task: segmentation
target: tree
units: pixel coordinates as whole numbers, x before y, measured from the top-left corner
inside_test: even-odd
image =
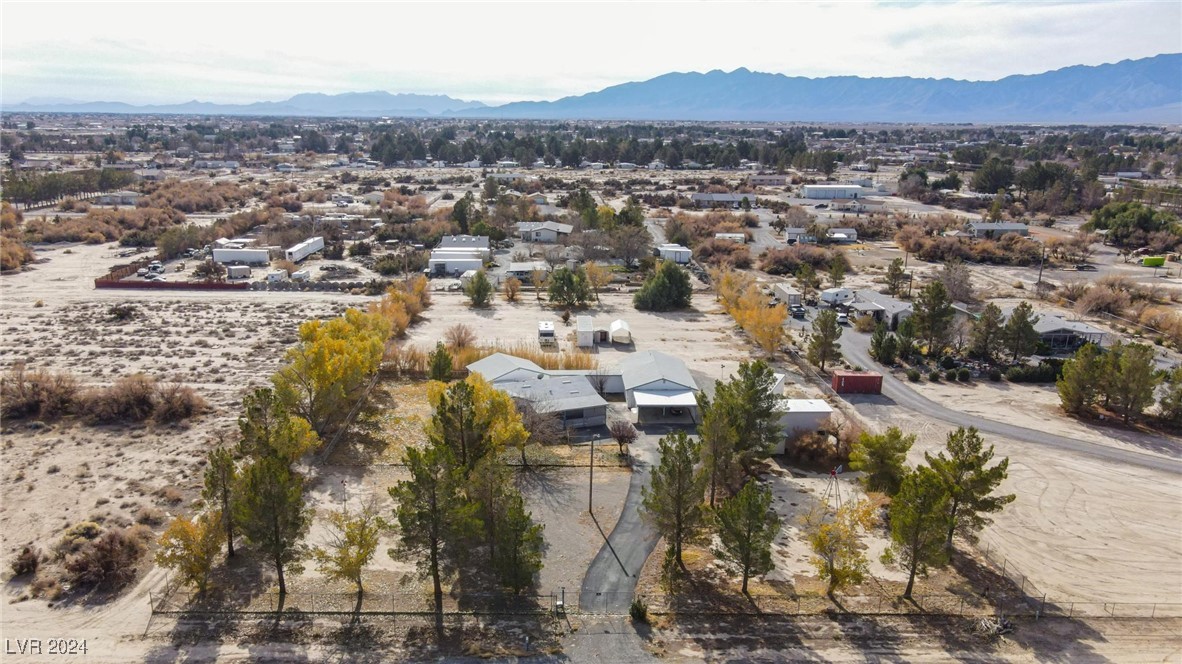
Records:
[[[406,453],[406,463],[410,477],[388,490],[397,505],[395,512],[399,538],[397,546],[388,552],[392,558],[403,559],[407,556],[414,557],[422,575],[432,579],[437,624],[442,619],[443,603],[442,581],[453,573],[463,560],[467,548],[465,544],[480,527],[475,504],[465,499],[461,491],[462,483],[460,472],[448,448],[433,444],[424,449],[409,448]]]
[[[428,389],[428,399],[435,411],[426,428],[429,440],[436,445],[447,447],[467,475],[485,455],[495,454],[504,449],[521,447],[528,438],[520,414],[509,394],[496,388],[474,373],[464,380],[446,385],[431,383]]]
[[[1139,416],[1145,408],[1153,403],[1155,388],[1160,379],[1154,370],[1154,348],[1144,344],[1126,344],[1118,349],[1114,347],[1110,352],[1119,352],[1119,358],[1115,365],[1116,371],[1107,377],[1106,387],[1113,405],[1121,415],[1124,423],[1128,424],[1133,416]]]
[[[987,450],[977,429],[960,427],[957,431],[949,433],[946,444],[947,458],[942,450],[935,458],[926,452],[925,459],[942,483],[944,492],[948,495],[947,508],[947,533],[945,544],[947,551],[951,553],[953,536],[958,532],[968,539],[973,539],[976,533],[989,523],[987,515],[997,512],[1016,498],[1013,494],[996,496],[991,495],[1007,476],[1009,458],[1004,458],[993,467],[987,467],[994,455],[994,447],[990,445]]]
[[[753,472],[755,464],[768,457],[782,433],[779,426],[778,400],[780,395],[775,394],[772,389],[775,382],[775,376],[771,366],[764,360],[742,361],[735,375],[729,380],[716,386],[715,399],[708,407],[720,411],[727,424],[734,432],[734,449],[737,459],[749,474]]]
[[[831,362],[840,356],[840,346],[837,342],[842,333],[842,328],[837,322],[837,313],[832,310],[826,310],[819,313],[812,323],[812,333],[807,352],[807,359],[814,364],[823,372],[827,363]]]
[[[223,281],[226,273],[226,268],[221,264],[210,259],[199,263],[194,270],[194,276],[203,281],[211,281],[218,282]]]
[[[303,497],[303,478],[289,467],[284,460],[274,457],[265,457],[255,461],[243,470],[241,488],[234,503],[234,518],[246,539],[273,563],[278,577],[280,596],[286,593],[284,569],[296,566],[305,553],[300,544],[311,523],[311,512],[305,505]]]
[[[685,565],[682,556],[683,545],[693,540],[704,525],[705,515],[702,505],[705,475],[695,469],[695,463],[698,457],[698,444],[691,440],[683,430],[663,436],[659,441],[660,461],[652,473],[650,486],[642,488],[642,504],[645,514],[652,522],[667,542],[666,566],[675,564],[684,571]]]
[[[531,284],[535,290],[536,297],[537,301],[541,302],[541,295],[543,286],[545,286],[549,278],[549,274],[546,270],[536,269],[531,271],[530,276]]]
[[[980,316],[973,322],[970,337],[970,355],[990,363],[994,362],[998,354],[1003,350],[1004,344],[1003,314],[1000,308],[990,301],[984,308]]]
[[[975,295],[971,280],[971,274],[967,266],[959,260],[945,262],[937,278],[944,286],[948,296],[951,300],[961,302],[971,302],[975,300]]]
[[[330,512],[327,517],[328,541],[312,551],[318,565],[318,570],[326,577],[350,582],[356,585],[358,596],[363,594],[362,572],[374,557],[384,525],[373,504],[365,504],[358,513],[351,513],[347,510],[338,510]]]
[[[771,545],[779,530],[779,518],[772,509],[772,492],[765,486],[753,480],[748,482],[736,495],[723,502],[717,511],[718,536],[722,545],[718,552],[723,559],[739,567],[742,577],[742,593],[748,594],[748,581],[751,576],[768,572],[773,568],[771,556]]]
[[[863,482],[868,490],[881,492],[889,496],[895,495],[906,473],[906,457],[916,438],[915,434],[905,435],[896,427],[890,427],[882,434],[863,433],[851,447],[850,458],[850,469],[866,472]]]
[[[490,303],[495,290],[492,284],[483,270],[478,270],[464,287],[464,292],[468,296],[473,307],[481,308],[486,307]]]
[[[542,555],[545,544],[543,536],[544,525],[535,522],[530,513],[525,510],[523,497],[515,492],[506,497],[505,512],[499,533],[493,564],[493,569],[502,585],[517,593],[531,586],[543,565]]]
[[[243,414],[239,417],[238,424],[241,436],[239,447],[243,454],[254,459],[277,458],[290,465],[319,445],[319,438],[305,419],[292,414],[274,390],[267,388],[260,388],[243,398]]]
[[[551,274],[548,291],[549,300],[560,306],[569,308],[585,306],[590,298],[590,288],[586,274],[583,269],[571,270],[565,266],[556,270]]]
[[[840,287],[844,281],[846,270],[845,262],[842,260],[833,260],[830,266],[829,274],[829,278],[833,287],[836,288]]]
[[[888,266],[885,277],[886,281],[887,293],[893,296],[898,295],[906,276],[902,259],[894,258]]]
[[[923,288],[915,299],[912,317],[917,337],[926,343],[928,356],[937,356],[944,350],[955,312],[943,283],[939,281],[934,281]]]
[[[483,199],[487,201],[497,199],[499,192],[499,186],[497,180],[491,176],[486,178],[483,190]]]
[[[631,423],[625,420],[614,420],[609,427],[609,433],[617,443],[620,455],[624,455],[626,447],[634,443],[638,435],[636,430]]]
[[[1067,412],[1080,415],[1090,409],[1097,399],[1102,383],[1100,373],[1102,364],[1099,349],[1092,344],[1086,344],[1077,351],[1073,357],[1064,363],[1061,377],[1055,382],[1061,401],[1061,406]]]
[[[1014,173],[1012,163],[1003,161],[995,156],[989,158],[974,174],[970,181],[970,189],[974,192],[992,194],[1001,189],[1008,189],[1014,179]]]
[[[759,301],[759,306],[752,306],[745,309],[742,313],[741,327],[749,333],[753,341],[765,352],[770,356],[774,355],[775,351],[780,348],[785,336],[785,324],[789,317],[789,313],[787,305],[783,303],[768,307]]]
[[[662,261],[653,274],[647,278],[642,286],[633,297],[634,305],[638,310],[665,311],[685,309],[691,305],[692,287],[688,272],[671,261]]]
[[[869,351],[871,355],[881,363],[885,363],[882,358],[882,350],[886,340],[890,335],[889,331],[884,321],[879,321],[871,335]]]
[[[944,545],[948,519],[948,506],[949,497],[940,476],[930,468],[922,465],[904,478],[897,494],[893,497],[889,511],[891,543],[883,562],[895,562],[908,571],[908,582],[902,598],[911,599],[916,574],[926,574],[929,567],[943,566],[947,560],[947,550]]]
[[[471,192],[467,192],[461,199],[454,204],[451,213],[451,219],[459,225],[461,234],[468,234],[475,206],[475,202]]]
[[[522,286],[522,282],[515,277],[510,276],[505,279],[502,285],[502,292],[506,301],[513,303],[518,301],[520,290]]]
[[[227,558],[235,556],[233,542],[235,531],[232,509],[238,480],[238,473],[232,454],[227,447],[219,447],[209,451],[204,477],[204,487],[202,496],[206,504],[215,507],[215,512],[221,521],[220,525],[224,532],[224,538],[227,545]]]
[[[219,510],[200,515],[193,521],[181,515],[174,519],[159,539],[159,547],[156,554],[156,561],[161,567],[176,570],[182,583],[193,586],[202,594],[207,589],[209,573],[220,550],[225,533],[222,526],[224,519]]]
[[[1012,311],[1004,326],[1002,333],[1006,349],[1011,353],[1011,363],[1018,363],[1034,352],[1040,338],[1034,326],[1040,318],[1033,314],[1033,309],[1028,302],[1022,301]]]
[[[436,381],[447,382],[451,380],[453,371],[452,357],[445,345],[441,342],[437,342],[436,347],[429,357],[429,378]]]
[[[1182,367],[1175,367],[1166,377],[1166,389],[1159,401],[1159,414],[1164,421],[1176,425],[1182,422]]]
[[[704,392],[698,392],[697,398],[702,419],[699,429],[701,461],[702,470],[707,478],[709,490],[709,507],[714,508],[718,489],[729,485],[735,460],[737,437],[735,430],[730,421],[727,410],[722,406],[715,406]]]
[[[642,225],[619,225],[610,236],[614,254],[624,262],[625,267],[630,269],[635,267],[637,260],[648,252],[652,239],[648,230]]]
[[[845,586],[862,582],[868,570],[869,565],[861,541],[861,534],[874,525],[876,521],[874,505],[866,500],[842,505],[831,520],[825,520],[825,511],[815,511],[805,516],[804,531],[813,553],[812,564],[817,570],[819,578],[828,581],[827,593],[832,597],[837,590]]]
[[[591,287],[595,295],[596,301],[599,302],[599,294],[600,290],[608,285],[612,282],[613,276],[609,269],[594,262],[588,262],[583,267],[587,280]]]

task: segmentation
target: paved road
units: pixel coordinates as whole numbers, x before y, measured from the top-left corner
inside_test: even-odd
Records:
[[[580,590],[579,607],[583,612],[614,614],[627,614],[630,606],[641,569],[659,540],[659,533],[641,517],[641,488],[649,485],[651,465],[657,462],[656,436],[643,434],[630,448],[634,462],[629,491],[616,525],[587,570]]]
[[[948,409],[920,395],[908,387],[906,383],[884,372],[882,393],[897,405],[956,426],[975,427],[982,432],[995,434],[1017,441],[1072,451],[1106,460],[1182,475],[1182,457],[1168,458],[1148,453],[1079,440],[1013,425]],[[852,365],[875,368],[877,364],[869,355],[869,335],[860,333],[846,327],[840,340],[842,352]],[[1178,452],[1178,445],[1173,441],[1159,437],[1152,442],[1160,447]]]

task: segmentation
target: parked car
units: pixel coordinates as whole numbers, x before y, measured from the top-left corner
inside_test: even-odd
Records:
[[[150,272],[148,268],[139,268],[136,273],[138,277],[144,277],[149,276]]]
[[[800,319],[804,319],[806,316],[806,311],[804,307],[800,305],[793,305],[790,310],[792,317]]]
[[[1076,271],[1096,271],[1097,267],[1093,265],[1089,264],[1077,264],[1074,266]]]
[[[814,205],[815,210],[816,209],[826,209],[828,208],[828,204],[820,203],[822,204],[818,204]]]
[[[837,323],[843,325],[848,324],[849,321],[848,314],[844,313],[837,313]]]

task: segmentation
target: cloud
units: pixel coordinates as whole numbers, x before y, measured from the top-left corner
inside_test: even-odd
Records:
[[[299,92],[366,90],[452,94],[492,102],[558,98],[670,72],[746,69],[808,76],[838,75],[944,77],[978,80],[1182,51],[1182,3],[1170,2],[991,3],[969,2],[855,3],[702,2],[651,3],[439,3],[435,4],[301,3],[218,3],[84,4],[28,3],[5,5],[3,30],[3,97],[56,96],[148,102],[278,100]]]

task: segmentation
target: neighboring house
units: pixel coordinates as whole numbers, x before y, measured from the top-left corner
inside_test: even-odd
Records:
[[[1046,345],[1052,352],[1072,352],[1086,343],[1091,343],[1101,347],[1106,335],[1105,331],[1081,321],[1070,321],[1053,312],[1037,311],[1038,319],[1034,325],[1035,331],[1039,334],[1041,343]],[[1008,321],[1015,307],[1007,307],[1002,310],[1004,320]]]
[[[856,229],[850,228],[841,228],[836,227],[827,229],[827,238],[835,242],[849,242],[853,243],[858,241],[858,235]]]
[[[541,271],[548,274],[550,271],[550,266],[544,261],[528,261],[526,262],[511,262],[507,269],[506,274],[519,279],[525,282],[529,282],[534,271]]]
[[[657,351],[636,352],[619,363],[619,372],[622,377],[626,404],[634,409],[640,422],[675,417],[688,416],[692,422],[699,422],[696,395],[698,388],[689,371],[679,358]]]
[[[491,248],[489,236],[458,235],[442,236],[437,250],[463,250],[472,251],[478,253],[483,259],[488,260],[491,255]]]
[[[100,195],[94,199],[95,204],[100,205],[114,205],[135,206],[140,198],[141,194],[131,191],[119,191]]]
[[[902,321],[912,315],[913,309],[912,304],[869,289],[855,290],[854,300],[850,307],[861,314],[873,316],[876,320],[885,322],[890,330],[895,330]]]
[[[431,253],[428,263],[428,274],[435,276],[460,275],[471,270],[480,270],[492,254],[488,236],[452,235],[441,238],[440,243]]]
[[[776,408],[776,412],[779,416],[780,435],[773,450],[773,454],[784,454],[787,440],[795,438],[803,434],[814,432],[822,428],[833,412],[832,407],[822,399],[779,399]]]
[[[658,256],[664,260],[669,260],[679,264],[688,264],[692,256],[692,251],[688,248],[678,244],[667,244],[658,245],[657,252]]]
[[[520,238],[526,242],[557,243],[562,239],[569,236],[573,229],[573,225],[549,221],[543,222],[518,222],[517,227]]]
[[[755,207],[756,203],[756,199],[755,194],[725,193],[699,193],[692,194],[691,201],[698,207],[726,207],[737,208],[741,207],[743,200],[747,200],[749,207]]]
[[[773,174],[769,175],[765,174],[759,175],[752,175],[748,177],[748,183],[753,186],[785,186],[787,182],[786,176]]]
[[[807,229],[803,228],[785,228],[783,232],[785,241],[790,244],[806,241],[807,233]]]
[[[981,239],[999,239],[1003,236],[1010,233],[1016,233],[1022,236],[1028,236],[1029,232],[1028,225],[1021,223],[977,222],[971,222],[966,225],[965,229],[971,237]]]

